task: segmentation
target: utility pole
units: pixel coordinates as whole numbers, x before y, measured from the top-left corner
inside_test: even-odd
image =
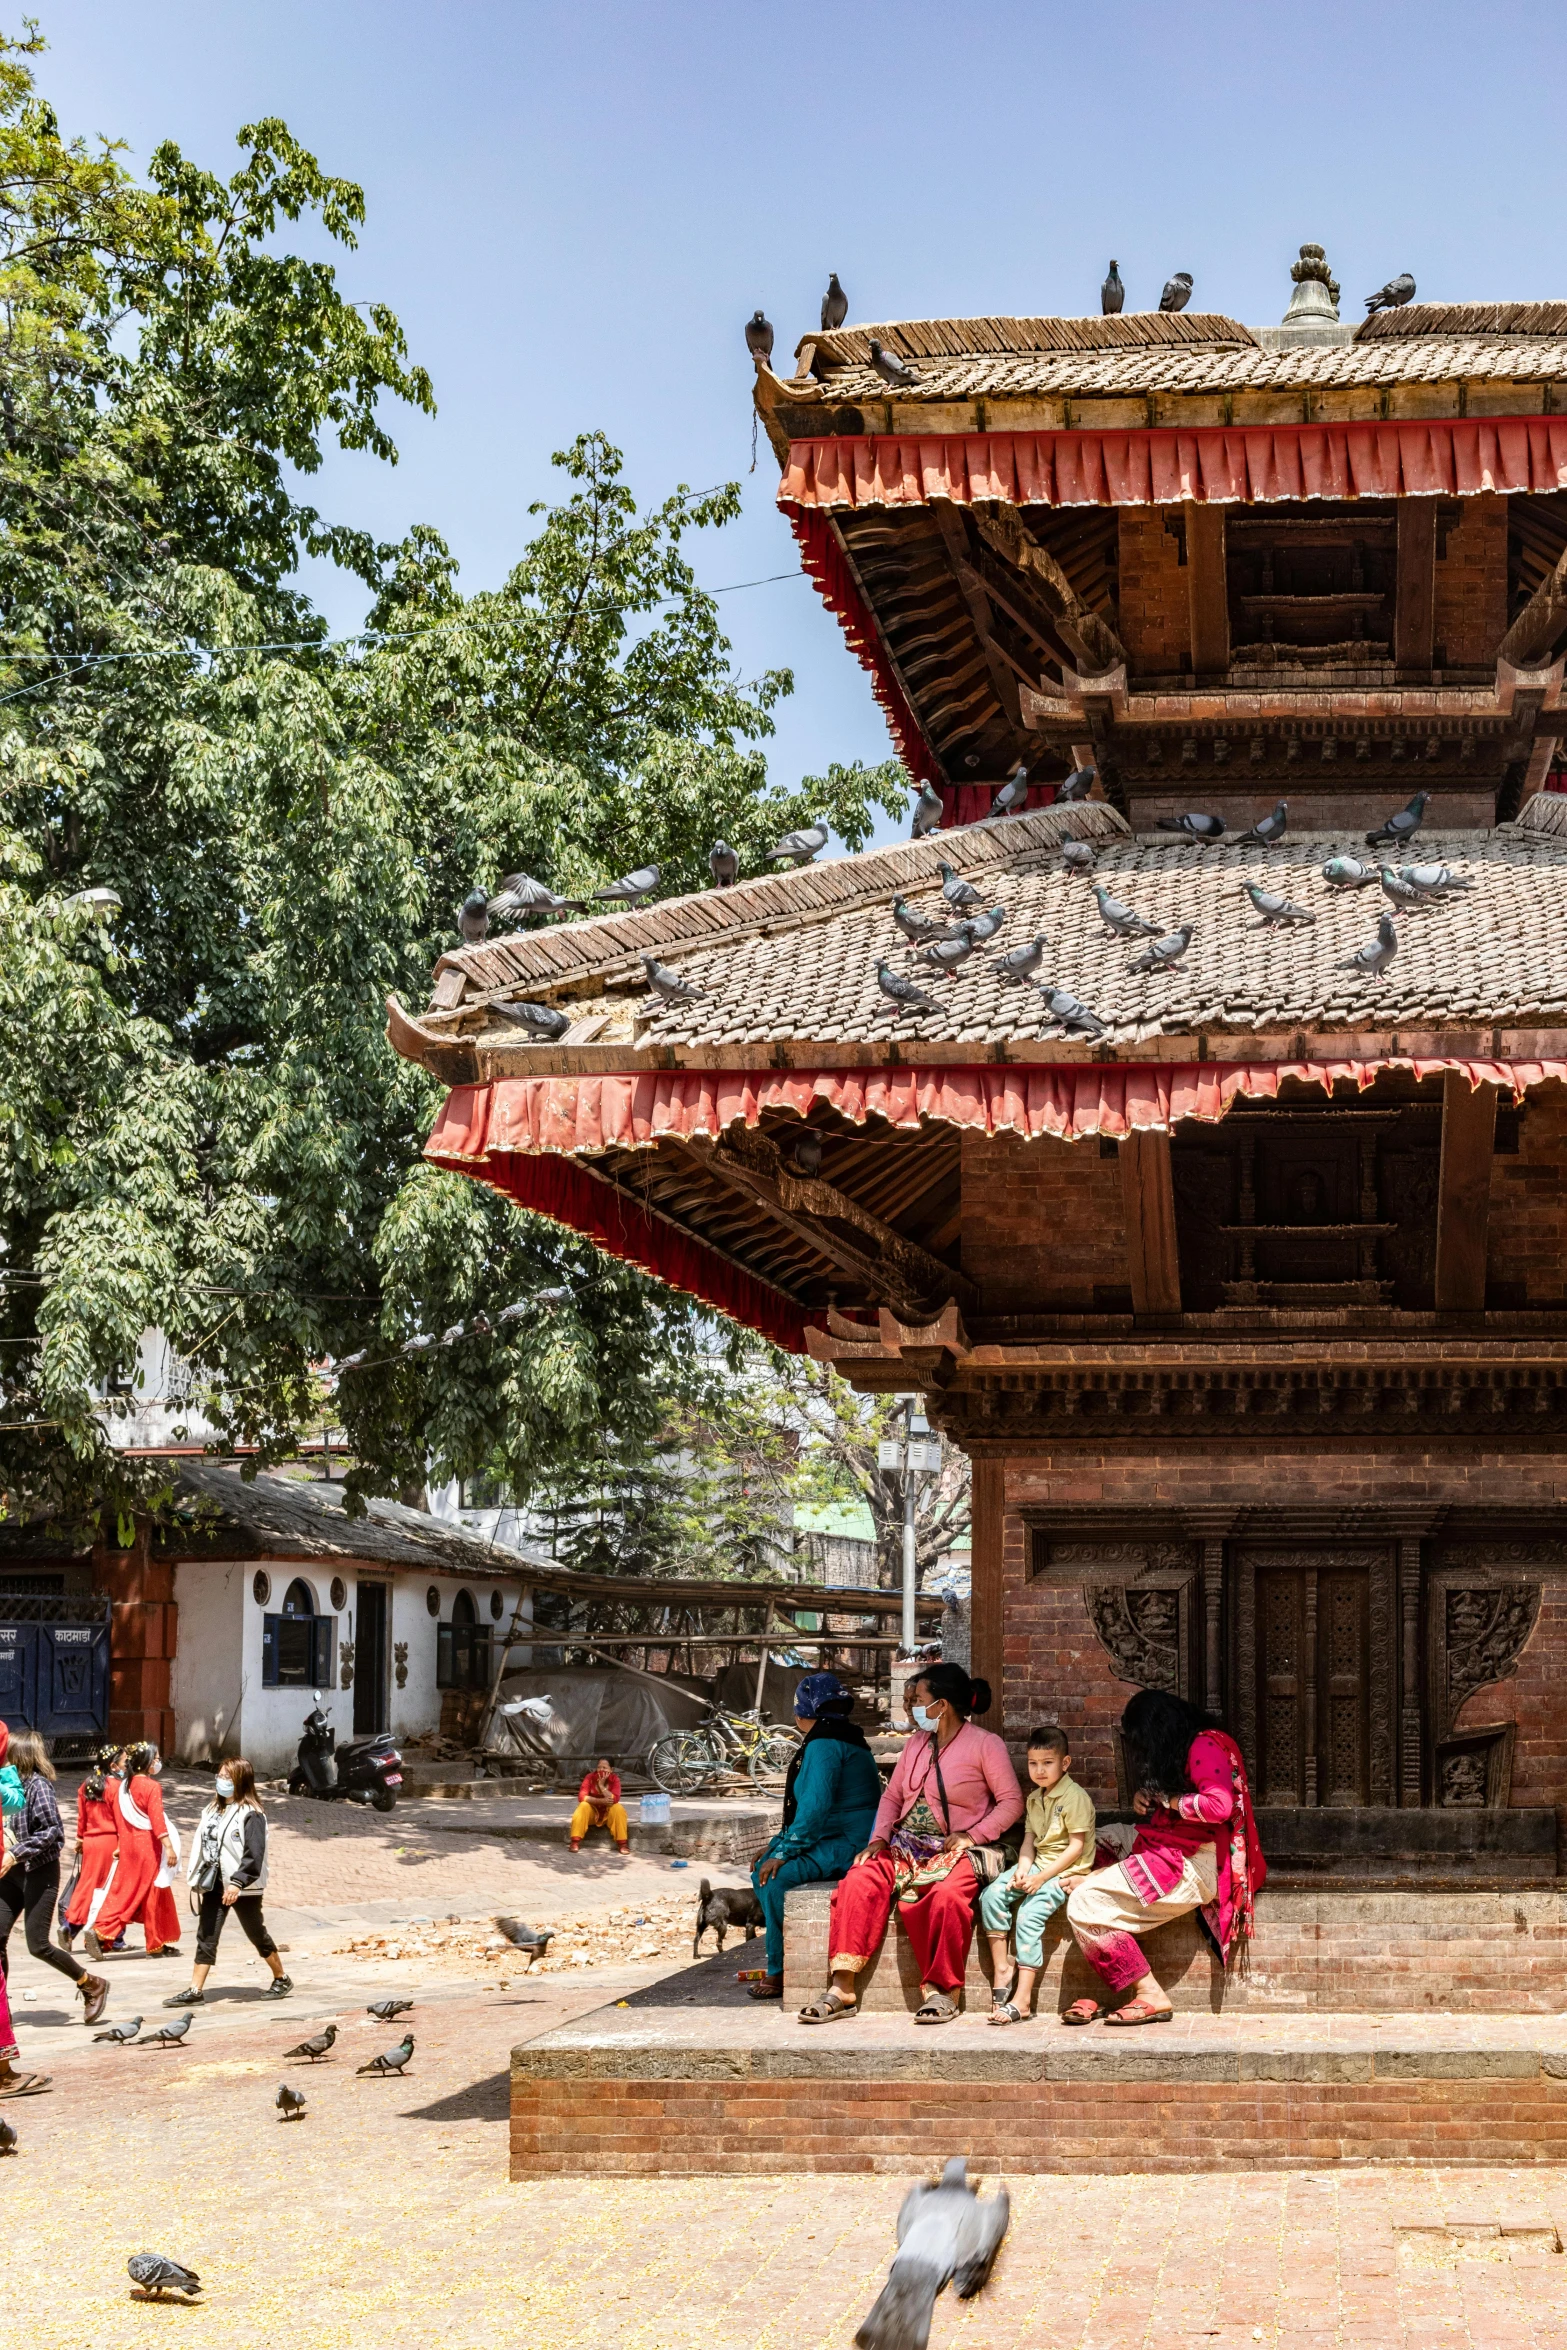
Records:
[[[943,1462],[940,1439],[932,1435],[916,1395],[902,1399],[906,1408],[903,1434],[885,1439],[878,1445],[878,1468],[901,1485],[903,1504],[901,1641],[906,1654],[914,1649],[917,1639],[916,1602],[917,1592],[916,1521],[919,1481],[923,1476],[939,1474]]]

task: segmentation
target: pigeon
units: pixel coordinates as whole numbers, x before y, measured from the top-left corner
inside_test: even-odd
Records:
[[[587,903],[611,903],[632,907],[652,895],[659,885],[661,878],[661,868],[656,864],[650,864],[591,894]]]
[[[1178,270],[1166,283],[1162,291],[1158,307],[1161,312],[1175,313],[1184,309],[1190,298],[1193,287],[1193,279],[1190,273]]]
[[[900,896],[893,901],[891,910],[894,920],[907,939],[916,944],[949,936],[947,929],[927,915],[909,906],[905,899]]]
[[[1384,865],[1377,869],[1382,890],[1395,907],[1406,909],[1422,904],[1421,894],[1392,869]]]
[[[192,2018],[188,2011],[174,2022],[163,2027],[141,2043],[144,2047],[165,2046],[177,2046],[182,2042],[190,2030]]]
[[[1355,890],[1374,884],[1378,879],[1378,867],[1367,865],[1350,855],[1340,855],[1329,859],[1322,868],[1322,877],[1337,891]]]
[[[1101,286],[1102,315],[1117,315],[1122,311],[1125,297],[1125,288],[1119,274],[1117,259],[1111,259],[1109,271]]]
[[[1184,924],[1171,933],[1155,940],[1129,967],[1134,974],[1174,968],[1184,956],[1194,934],[1192,925]]]
[[[720,888],[732,887],[739,879],[740,865],[739,855],[720,837],[714,843],[709,852],[708,861],[714,885]]]
[[[274,2103],[284,2121],[302,2118],[307,2102],[304,2093],[296,2091],[285,2084],[280,2084]]]
[[[965,928],[960,930],[951,937],[926,946],[920,952],[919,960],[950,976],[974,951],[974,945]]]
[[[847,318],[848,300],[835,271],[830,273],[828,286],[821,303],[820,322],[823,331],[833,331],[841,327]]]
[[[495,896],[488,901],[488,912],[495,920],[508,921],[534,914],[554,914],[570,909],[574,901],[557,895],[545,885],[524,873],[514,873],[503,878]]]
[[[774,329],[759,306],[745,325],[745,337],[748,350],[754,359],[761,363],[770,362],[775,340]]]
[[[472,945],[485,941],[489,925],[488,902],[485,893],[475,889],[464,900],[458,915],[458,926],[465,943]]]
[[[155,2253],[143,2252],[132,2256],[127,2263],[127,2271],[133,2282],[147,2294],[156,2298],[171,2290],[187,2294],[197,2293],[201,2289],[199,2275],[176,2261]]]
[[[982,905],[981,892],[959,874],[950,864],[942,861],[937,864],[942,877],[942,895],[948,904],[961,910]]]
[[[1395,924],[1391,913],[1384,913],[1379,922],[1376,938],[1368,943],[1340,967],[1356,971],[1364,977],[1379,976],[1387,969],[1397,951],[1398,941]]]
[[[998,904],[987,912],[967,919],[959,927],[975,947],[984,946],[999,932],[1007,920],[1008,910],[1005,906]]]
[[[1041,965],[1045,950],[1052,942],[1042,934],[1032,940],[1009,951],[999,959],[996,967],[999,975],[1004,981],[1017,983],[1031,981]]]
[[[320,2034],[306,2039],[285,2053],[284,2061],[307,2059],[313,2063],[326,2056],[333,2046],[337,2036],[337,2026],[328,2023]]]
[[[1061,844],[1062,869],[1069,874],[1086,875],[1092,871],[1096,862],[1096,852],[1090,843],[1069,837]]]
[[[1213,845],[1222,840],[1226,829],[1222,818],[1216,815],[1193,812],[1178,817],[1158,819],[1158,829],[1180,834],[1201,845]]]
[[[1039,991],[1045,996],[1052,1020],[1065,1029],[1069,1035],[1096,1037],[1104,1035],[1104,1025],[1097,1016],[1067,990],[1042,986]]]
[[[1388,817],[1379,829],[1365,834],[1366,844],[1373,847],[1386,843],[1396,846],[1408,844],[1420,827],[1430,795],[1422,790],[1417,791],[1405,808]]]
[[[1274,928],[1315,922],[1317,918],[1314,912],[1297,904],[1286,896],[1271,892],[1253,880],[1245,879],[1240,883],[1262,920],[1260,927]]]
[[[1270,848],[1282,842],[1287,826],[1288,802],[1280,800],[1271,813],[1260,818],[1249,831],[1239,836],[1237,845],[1255,844]]]
[[[648,953],[644,953],[642,959],[650,987],[669,1006],[681,1006],[705,1000],[706,992]]]
[[[553,1041],[565,1034],[572,1024],[570,1016],[554,1007],[532,1000],[493,1000],[487,1008],[494,1015],[511,1024],[521,1028],[540,1041]]]
[[[876,337],[870,337],[869,342],[870,364],[876,373],[893,388],[905,389],[916,386],[918,377],[897,355],[886,350]]]
[[[116,2044],[126,2044],[135,2039],[142,2026],[143,2018],[139,2016],[123,2024],[119,2024],[94,2034],[94,2043],[105,2042]]]
[[[775,864],[789,863],[797,869],[811,863],[830,838],[830,827],[819,822],[808,827],[787,833],[769,853],[769,861]]]
[[[948,2160],[940,2180],[914,2186],[905,2198],[897,2221],[897,2245],[886,2284],[854,2337],[857,2350],[925,2350],[935,2301],[950,2280],[959,2299],[973,2298],[985,2284],[1008,2226],[1010,2206],[1005,2186],[983,2200],[968,2183],[965,2158]]]
[[[1132,908],[1110,894],[1103,884],[1093,884],[1093,890],[1102,920],[1112,934],[1127,938],[1143,936],[1151,938],[1158,936],[1158,925],[1137,914]]]
[[[1437,898],[1474,889],[1474,877],[1458,875],[1443,865],[1405,866],[1398,868],[1399,877],[1423,898]]]
[[[1055,804],[1068,804],[1086,800],[1090,795],[1097,771],[1091,764],[1074,770],[1057,786]]]
[[[368,2005],[366,2012],[383,2022],[389,2024],[402,2014],[412,2010],[414,2000],[407,1998],[389,1998]]]
[[[878,984],[882,992],[896,1007],[910,1013],[919,1013],[939,1010],[940,1006],[910,981],[895,971],[884,960],[877,963]]]
[[[1005,816],[1024,810],[1030,789],[1030,784],[1025,766],[1020,764],[1016,771],[997,791],[992,802],[990,813],[992,818]]]
[[[359,2075],[400,2075],[410,2060],[415,2046],[414,2036],[409,2031],[397,2047],[382,2052],[356,2070]]]
[[[14,2127],[7,2121],[0,2119],[0,2155],[14,2154],[18,2144],[18,2135]]]
[[[924,783],[913,808],[912,837],[918,839],[941,827],[945,814],[945,804],[929,783]]]
[[[1406,271],[1389,281],[1376,293],[1364,299],[1368,315],[1384,309],[1401,307],[1413,300],[1416,290],[1416,283],[1412,275]]]
[[[553,1937],[553,1930],[547,1929],[541,1931],[530,1928],[523,1920],[505,1916],[496,1916],[493,1921],[496,1928],[513,1946],[542,1957]]]
[[[822,1161],[822,1140],[819,1134],[810,1129],[794,1138],[790,1153],[790,1164],[795,1174],[809,1180],[819,1175]]]

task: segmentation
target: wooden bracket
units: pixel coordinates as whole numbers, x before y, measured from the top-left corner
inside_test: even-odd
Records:
[[[1181,1301],[1170,1138],[1166,1131],[1130,1133],[1120,1141],[1119,1150],[1127,1241],[1127,1260],[1134,1315],[1180,1315]]]
[[[1488,1219],[1498,1089],[1486,1083],[1472,1089],[1463,1073],[1449,1070],[1444,1080],[1435,1282],[1437,1312],[1478,1313],[1485,1309]]]

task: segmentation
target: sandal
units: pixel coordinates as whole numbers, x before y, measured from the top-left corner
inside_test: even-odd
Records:
[[[51,2076],[39,2074],[25,2074],[8,2081],[0,2082],[0,2099],[43,2093],[51,2087]]]
[[[760,2001],[783,2000],[783,1976],[770,1977],[764,1976],[759,1980],[746,1986],[748,1998]]]
[[[987,2020],[989,2024],[1002,2026],[1021,2024],[1030,2019],[1013,2001],[995,2003]]]
[[[913,2021],[917,2024],[930,2025],[941,2024],[956,2018],[959,2012],[956,2001],[940,1992],[929,1994],[915,2013]]]
[[[844,1998],[835,1988],[830,1987],[825,1991],[817,1995],[798,2011],[798,2020],[807,2024],[825,2023],[846,2015],[855,2015],[858,2001]]]
[[[1009,1984],[1004,1990],[998,1986],[992,1986],[992,2006],[994,2011],[1014,2004],[1019,1979],[1016,1971]]]
[[[1143,1999],[1134,1999],[1117,2010],[1107,2013],[1104,2020],[1107,2026],[1130,2027],[1173,2020],[1173,2009],[1167,2005],[1159,2009]]]
[[[1062,2024],[1068,2026],[1085,2027],[1098,2020],[1102,2012],[1097,2002],[1090,1998],[1082,1998],[1072,2003],[1061,2016]]]

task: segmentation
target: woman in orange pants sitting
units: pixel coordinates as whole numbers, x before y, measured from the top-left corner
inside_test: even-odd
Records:
[[[629,1825],[621,1800],[621,1781],[606,1759],[600,1758],[593,1771],[585,1775],[579,1787],[579,1799],[572,1816],[569,1830],[570,1850],[576,1853],[591,1827],[607,1827],[622,1854],[629,1854]]]

